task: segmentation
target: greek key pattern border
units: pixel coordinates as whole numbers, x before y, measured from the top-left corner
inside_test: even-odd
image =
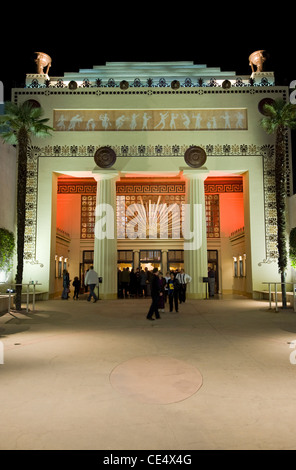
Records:
[[[185,183],[175,184],[170,183],[166,184],[124,184],[119,183],[116,188],[117,188],[117,195],[135,195],[139,194],[143,195],[158,194],[185,194]],[[73,194],[94,195],[96,194],[97,182],[84,184],[62,183],[58,183],[58,194]],[[208,183],[210,184],[205,183],[205,194],[209,194],[243,192],[243,183]]]

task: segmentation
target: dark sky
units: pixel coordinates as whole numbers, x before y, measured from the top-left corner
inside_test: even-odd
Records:
[[[11,96],[10,91],[12,87],[23,86],[27,73],[36,73],[36,66],[35,62],[36,56],[35,51],[45,52],[52,57],[52,65],[49,72],[50,76],[63,76],[65,72],[75,72],[85,68],[91,68],[95,65],[102,65],[108,62],[125,61],[123,62],[191,61],[197,64],[205,64],[210,67],[220,67],[222,71],[233,71],[240,75],[251,75],[251,70],[248,59],[249,55],[255,50],[262,49],[266,51],[267,59],[264,65],[265,71],[274,71],[277,85],[288,85],[296,76],[296,66],[292,61],[288,50],[282,51],[278,45],[265,43],[268,41],[251,41],[239,44],[235,43],[226,46],[222,44],[206,44],[201,48],[195,47],[189,42],[188,46],[171,48],[166,44],[160,45],[160,49],[156,47],[140,47],[138,43],[135,47],[119,48],[111,47],[108,43],[104,50],[88,44],[82,48],[69,48],[67,44],[49,41],[45,39],[37,41],[35,45],[25,43],[13,44],[3,51],[0,68],[0,80],[4,83],[5,99],[9,100]]]
[[[52,57],[52,66],[49,75],[56,76],[103,64],[107,61],[187,61],[219,67],[224,71],[235,71],[239,75],[247,75],[251,73],[248,61],[249,54],[256,50],[265,49],[270,57],[265,63],[266,69],[275,71],[277,81],[281,84],[289,84],[291,80],[296,79],[295,52],[295,41],[292,37],[296,26],[295,13],[263,4],[261,13],[258,5],[242,3],[238,4],[205,2],[203,6],[191,2],[183,3],[126,3],[104,2],[105,6],[85,2],[85,7],[67,2],[63,11],[60,3],[49,4],[40,11],[32,5],[28,7],[13,7],[16,11],[11,12],[12,22],[7,17],[8,27],[6,34],[1,34],[0,45],[0,79],[4,84],[5,98],[10,100],[10,87],[24,85],[26,73],[36,72],[35,51],[45,52]],[[2,29],[5,28],[5,20],[2,14]]]

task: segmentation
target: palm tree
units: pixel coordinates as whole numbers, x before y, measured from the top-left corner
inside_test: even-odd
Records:
[[[276,100],[272,103],[264,105],[265,116],[261,121],[262,128],[269,134],[275,134],[275,175],[276,197],[277,218],[278,232],[277,236],[278,256],[278,268],[281,276],[282,290],[282,302],[283,308],[286,308],[286,287],[285,283],[287,263],[286,230],[286,162],[285,141],[288,129],[296,129],[296,106],[281,100]]]
[[[0,124],[2,132],[1,136],[4,141],[12,145],[17,145],[18,149],[17,204],[17,257],[16,284],[22,284],[23,274],[24,241],[25,231],[26,205],[27,160],[27,154],[31,139],[31,136],[42,137],[50,135],[49,131],[53,129],[45,124],[49,119],[41,119],[43,112],[41,107],[35,107],[33,102],[28,101],[19,105],[9,102],[5,102],[5,114],[0,117]],[[21,299],[22,285],[16,286],[16,297],[15,302],[17,310],[21,310]]]

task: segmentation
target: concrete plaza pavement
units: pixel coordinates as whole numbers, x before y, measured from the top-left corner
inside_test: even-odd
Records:
[[[278,311],[269,310],[268,301],[256,301],[241,297],[225,297],[220,299],[189,300],[182,304],[179,313],[161,313],[161,320],[147,321],[146,316],[150,303],[150,299],[119,299],[92,303],[83,299],[55,300],[37,302],[35,312],[6,314],[0,317],[0,338],[3,349],[4,363],[0,364],[0,450],[239,450],[296,449],[295,423],[296,407],[296,366],[293,362],[293,342],[296,338],[296,314],[290,309]]]

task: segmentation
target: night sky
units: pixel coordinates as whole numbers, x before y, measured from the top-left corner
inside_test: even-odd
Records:
[[[86,2],[72,4],[68,1],[63,5],[59,3],[42,4],[42,10],[32,4],[28,6],[14,6],[10,14],[11,18],[1,15],[0,54],[0,80],[4,83],[6,99],[10,99],[10,87],[24,85],[26,73],[36,73],[35,51],[45,52],[52,57],[51,76],[61,76],[66,72],[72,72],[114,61],[130,62],[135,61],[192,61],[197,64],[219,67],[224,71],[234,71],[239,75],[251,74],[248,58],[253,51],[261,49],[266,50],[269,57],[265,64],[265,70],[271,70],[275,72],[277,83],[288,84],[296,78],[295,51],[295,35],[296,23],[294,11],[268,5],[262,2],[262,7],[257,3],[196,3],[188,2],[160,3],[134,2],[126,3],[104,2],[104,4]]]

